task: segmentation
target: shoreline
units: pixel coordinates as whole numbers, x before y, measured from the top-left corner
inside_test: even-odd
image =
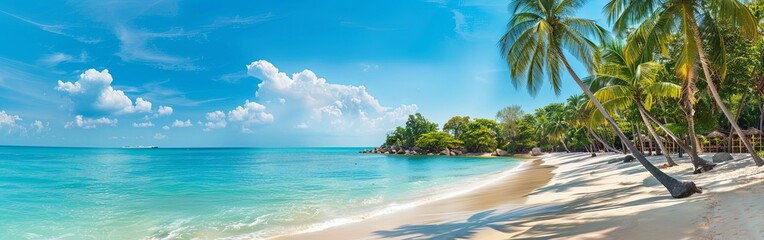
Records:
[[[444,193],[439,197],[421,202],[416,204],[398,209],[392,212],[380,214],[374,214],[356,221],[344,222],[319,228],[311,228],[293,233],[275,236],[268,239],[337,239],[338,235],[345,239],[355,239],[374,238],[366,233],[373,233],[376,228],[383,226],[394,226],[400,223],[402,218],[412,222],[445,220],[452,213],[467,213],[507,204],[514,205],[522,204],[523,198],[533,190],[546,184],[552,177],[552,167],[544,165],[541,159],[530,159],[518,157],[513,158],[523,159],[519,165],[509,169],[485,175],[449,188],[450,189],[458,189],[458,187],[467,187],[467,189]],[[505,157],[503,156],[488,156],[492,157]]]
[[[764,192],[764,168],[754,166],[749,154],[731,154],[735,159],[720,163],[710,172],[694,174],[689,158],[672,155],[679,166],[663,169],[668,174],[681,181],[692,181],[703,188],[703,193],[680,199],[672,198],[663,186],[636,162],[607,162],[625,155],[604,152],[593,158],[588,153],[551,153],[525,163],[529,167],[501,180],[458,196],[431,202],[414,208],[313,232],[279,236],[275,239],[568,239],[572,238],[589,239],[764,239],[764,206],[760,205]],[[649,161],[658,167],[666,162],[664,156],[647,156]],[[710,159],[714,153],[701,153],[701,158]]]

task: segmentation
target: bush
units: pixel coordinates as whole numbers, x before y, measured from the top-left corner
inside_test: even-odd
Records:
[[[467,129],[460,137],[464,144],[468,152],[490,152],[496,149],[497,143],[494,132],[486,126],[476,122],[469,122]]]
[[[429,132],[421,135],[415,142],[415,146],[429,151],[441,151],[447,148],[452,149],[461,149],[463,144],[462,141],[456,139],[451,135],[445,132]]]

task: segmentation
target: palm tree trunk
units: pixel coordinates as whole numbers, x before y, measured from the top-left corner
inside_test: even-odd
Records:
[[[604,146],[605,148],[606,149],[617,153],[624,154],[623,152],[619,150],[614,148],[609,145],[598,136],[593,130],[589,129],[590,134]]]
[[[738,125],[731,114],[722,101],[714,83],[711,78],[711,74],[706,56],[702,46],[702,41],[700,37],[699,29],[693,13],[690,10],[688,18],[692,28],[693,36],[692,36],[697,44],[698,53],[708,88],[716,103],[730,122],[731,125],[741,138],[742,141],[757,166],[764,166],[764,161],[757,154],[748,140],[743,133],[741,128]]]
[[[702,159],[698,156],[699,148],[695,131],[694,113],[695,113],[692,97],[694,90],[695,83],[694,82],[694,77],[691,72],[690,74],[684,82],[685,86],[683,86],[685,96],[683,98],[682,108],[688,124],[688,148],[686,150],[690,157],[694,167],[694,173],[701,173],[713,169],[717,165]]]
[[[669,167],[678,165],[670,156],[670,154],[666,149],[663,144],[660,140],[660,138],[645,115],[647,114],[645,110],[640,102],[637,102],[638,107],[640,114],[641,117],[648,130],[654,139],[655,139],[658,146],[662,152],[663,152],[666,159]]]
[[[608,113],[594,95],[589,88],[585,85],[574,71],[568,62],[562,51],[558,51],[561,62],[565,65],[566,69],[577,84],[602,114],[608,122],[613,128],[616,134],[626,146],[643,167],[665,187],[674,198],[681,198],[688,197],[695,193],[700,193],[703,191],[696,186],[694,182],[690,181],[679,181],[663,172],[646,159],[644,155],[638,151],[636,147],[628,141],[628,139],[618,126],[615,121]]]
[[[764,98],[759,98],[761,99],[758,104],[758,108],[760,112],[759,126],[759,130],[763,130],[761,129],[764,128]]]
[[[566,145],[563,139],[561,139],[560,142],[563,146],[566,151],[567,152],[569,153],[570,151]]]
[[[744,107],[745,106],[748,92],[746,90],[742,96],[740,101],[739,106],[734,117],[734,121],[736,122],[739,118]],[[728,135],[728,143],[730,147],[732,145],[733,133],[731,130],[730,133]],[[730,153],[732,152],[730,148]]]
[[[675,135],[668,129],[659,121],[653,117],[648,113],[646,117],[656,124],[662,130],[683,150],[689,155],[694,167],[696,173],[705,172],[711,170],[717,165],[713,163],[699,157],[699,155],[685,142]],[[691,121],[694,125],[694,119],[687,119],[688,125]],[[642,104],[638,104],[639,107]],[[681,158],[681,151],[680,156]]]

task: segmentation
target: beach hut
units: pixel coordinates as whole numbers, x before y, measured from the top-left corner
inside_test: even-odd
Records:
[[[720,132],[721,131],[714,131],[706,135],[705,136],[708,141],[708,143],[704,145],[704,151],[707,152],[719,152],[725,145],[723,140],[727,138],[728,134]]]
[[[648,151],[648,155],[652,155],[653,149],[653,140],[649,137],[644,134],[640,134],[639,133],[638,138],[636,136],[634,140],[637,146],[640,150],[642,152]]]
[[[764,149],[764,146],[762,142],[762,136],[763,132],[761,130],[751,127],[742,131],[744,137],[748,138],[748,139],[752,145],[756,150],[760,150]],[[733,132],[733,139],[731,139],[731,152],[740,153],[746,152],[747,150],[744,145],[741,139],[741,136],[738,135],[737,132]]]

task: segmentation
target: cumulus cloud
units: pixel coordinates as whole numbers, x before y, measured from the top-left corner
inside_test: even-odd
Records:
[[[176,120],[175,120],[172,125],[172,127],[182,127],[180,128],[187,127],[192,127],[193,125],[191,121],[189,120],[184,121]]]
[[[158,111],[157,111],[159,116],[167,116],[172,114],[173,112],[173,108],[168,106],[159,106]]]
[[[162,133],[157,133],[154,135],[154,139],[160,140],[168,138],[167,137],[167,135],[161,134]]]
[[[132,125],[133,127],[142,128],[151,127],[156,126],[150,121],[146,122],[134,123]]]
[[[89,69],[80,75],[78,80],[74,82],[64,82],[59,80],[55,89],[68,94],[75,105],[75,110],[82,115],[111,114],[146,113],[151,112],[152,103],[141,98],[137,98],[134,104],[132,100],[121,90],[114,89],[111,85],[113,81],[112,76],[106,68],[100,72],[94,69]]]
[[[266,112],[266,107],[260,104],[246,100],[244,105],[236,107],[235,109],[228,112],[228,121],[233,122],[243,122],[244,124],[259,123],[264,123],[273,122],[274,118],[272,114]]]
[[[317,109],[325,106],[334,105],[341,105],[342,108],[349,110],[367,109],[368,108],[378,112],[385,112],[388,108],[383,106],[372,96],[367,92],[365,86],[356,86],[327,83],[326,79],[317,77],[315,73],[306,69],[301,72],[293,74],[291,78],[277,68],[269,62],[264,60],[260,60],[251,63],[247,66],[249,74],[262,80],[259,86],[256,96],[267,99],[278,99],[283,97],[287,97],[291,100],[298,101],[307,106]]]
[[[170,127],[166,125],[161,128],[164,130],[170,130]]]
[[[418,110],[416,105],[404,105],[394,108],[384,106],[373,96],[368,92],[365,86],[358,86],[330,83],[326,79],[318,77],[313,71],[307,69],[289,76],[264,59],[247,64],[248,74],[261,80],[256,95],[261,102],[265,102],[271,112],[276,116],[280,113],[289,113],[296,121],[292,122],[293,126],[301,128],[311,125],[327,125],[334,126],[334,129],[366,128],[385,129],[401,123],[409,114],[413,114]],[[279,101],[277,105],[267,103]],[[312,129],[325,129],[315,127]]]
[[[92,129],[97,127],[97,125],[109,125],[114,126],[118,123],[118,119],[114,118],[114,119],[103,117],[95,119],[93,118],[86,118],[81,115],[76,115],[74,121],[67,122],[64,127],[67,128],[78,127],[86,129]]]
[[[306,129],[310,127],[305,123],[301,123],[297,125],[296,124],[295,128],[304,129]]]
[[[12,115],[8,114],[3,110],[4,111],[0,111],[0,128],[4,127],[2,126],[7,126],[12,127],[17,125],[16,121],[20,121],[23,119],[16,115]]]
[[[226,116],[224,112],[222,111],[216,111],[212,112],[206,113],[205,118],[206,118],[208,122],[203,125],[205,126],[204,131],[211,131],[212,129],[219,128],[225,128],[227,124],[226,119],[225,121]]]

